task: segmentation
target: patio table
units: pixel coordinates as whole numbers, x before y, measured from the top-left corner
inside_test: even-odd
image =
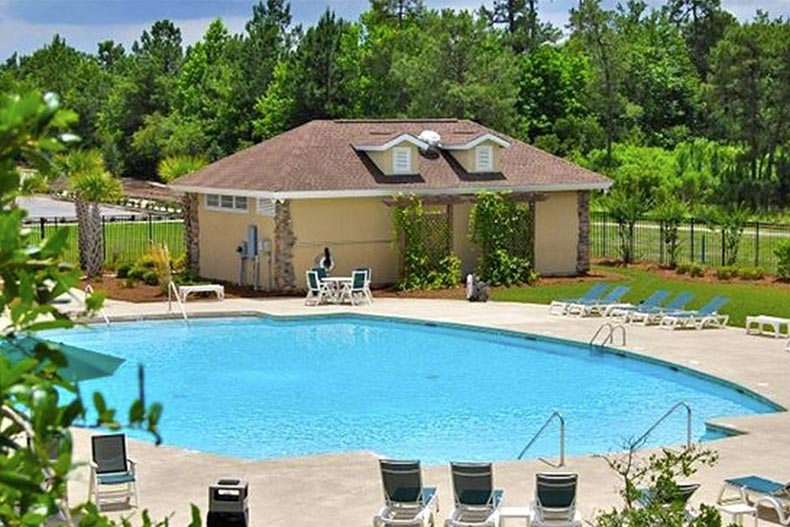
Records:
[[[328,299],[333,303],[340,303],[342,296],[342,292],[346,287],[350,287],[353,282],[353,277],[337,277],[324,277],[321,282],[328,285],[327,286],[331,291],[331,297]]]

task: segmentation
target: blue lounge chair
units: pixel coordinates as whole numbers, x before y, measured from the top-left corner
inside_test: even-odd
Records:
[[[663,307],[657,307],[637,308],[628,318],[628,322],[640,322],[644,325],[660,322],[661,318],[666,314],[683,310],[688,303],[694,298],[694,294],[687,292],[680,292],[673,300]]]
[[[450,513],[445,523],[445,527],[495,527],[499,525],[499,510],[504,492],[493,488],[493,469],[491,463],[451,463],[451,468],[454,496],[454,508]]]
[[[435,487],[423,487],[419,461],[385,460],[379,460],[385,501],[385,505],[373,519],[374,527],[399,526],[419,526],[424,527],[433,526],[435,522],[435,515],[438,511],[438,499]]]
[[[534,527],[576,527],[582,525],[582,518],[576,506],[576,500],[578,480],[578,474],[552,473],[537,473],[536,478],[535,500],[530,511],[529,526]]]
[[[616,306],[604,312],[604,315],[610,317],[623,319],[626,323],[631,313],[638,309],[658,308],[670,296],[670,292],[663,290],[657,290],[637,305],[632,304]]]
[[[702,329],[707,326],[719,328],[726,326],[729,319],[729,315],[718,314],[718,310],[729,301],[728,297],[716,296],[698,310],[670,312],[661,318],[660,324],[662,328],[669,329],[687,328],[692,327],[698,329]]]
[[[552,301],[549,310],[549,314],[554,314],[558,311],[559,314],[565,314],[569,304],[592,301],[599,298],[610,285],[606,282],[598,282],[589,288],[587,292],[582,297],[572,298],[565,298]]]
[[[573,303],[569,305],[566,310],[566,314],[575,314],[579,316],[585,316],[597,314],[603,314],[607,309],[611,309],[615,306],[620,305],[625,305],[619,300],[632,288],[629,286],[617,286],[601,299],[590,301]]]
[[[765,506],[774,509],[780,524],[790,526],[790,482],[784,483],[753,475],[750,476],[726,479],[720,492],[717,503],[721,505],[726,505],[734,503],[752,504],[757,507]],[[727,491],[735,491],[735,495],[727,495]]]

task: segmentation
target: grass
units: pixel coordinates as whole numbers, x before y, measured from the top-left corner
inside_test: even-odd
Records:
[[[631,268],[593,267],[595,272],[605,272],[610,276],[614,273],[616,277],[604,279],[614,284],[631,286],[631,291],[623,298],[625,302],[637,303],[647,297],[656,289],[665,289],[675,294],[682,291],[688,291],[694,294],[696,298],[686,307],[699,308],[716,295],[727,296],[731,300],[720,311],[730,315],[730,325],[744,327],[746,316],[762,314],[790,318],[790,289],[784,286],[764,284],[754,284],[735,281],[731,282],[707,282],[680,278],[672,279],[639,269]],[[583,281],[579,280],[557,283],[492,290],[492,300],[548,304],[554,299],[568,297],[577,297],[583,295],[594,282],[589,280]]]

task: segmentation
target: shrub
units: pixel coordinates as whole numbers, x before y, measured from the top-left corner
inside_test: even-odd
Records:
[[[767,273],[766,270],[760,267],[742,267],[737,270],[737,274],[739,278],[746,280],[760,280],[764,278]]]
[[[182,271],[186,269],[187,263],[187,253],[182,253],[181,255],[171,261],[171,267],[176,271]]]
[[[428,273],[427,282],[427,289],[439,289],[456,287],[461,282],[461,261],[456,255],[448,255],[440,261],[438,267]]]
[[[142,280],[147,271],[145,269],[134,266],[129,270],[126,277],[135,280]]]
[[[116,270],[116,274],[117,278],[127,278],[131,269],[132,269],[132,264],[128,263],[119,264]]]
[[[706,269],[702,264],[692,263],[689,268],[689,275],[692,277],[701,277],[705,275]]]
[[[532,276],[530,263],[527,259],[514,256],[502,249],[493,252],[488,259],[488,271],[484,276],[488,281],[490,285],[498,285],[509,286],[528,282]]]
[[[776,272],[779,279],[785,281],[790,280],[790,240],[783,240],[778,243],[774,250],[774,253],[778,260]]]
[[[146,284],[154,286],[159,285],[160,281],[158,274],[154,271],[148,271],[143,273],[142,279]]]
[[[688,263],[680,263],[682,264],[677,264],[675,268],[675,273],[679,275],[684,275],[689,273],[692,264]]]
[[[731,266],[725,266],[716,268],[716,277],[720,280],[729,280],[738,276],[739,274],[738,268]]]

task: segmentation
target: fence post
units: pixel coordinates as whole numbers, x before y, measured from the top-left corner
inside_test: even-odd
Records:
[[[608,258],[607,251],[607,235],[608,216],[606,212],[603,212],[600,216],[602,220],[602,249],[601,258]]]
[[[39,217],[40,223],[40,234],[42,241],[45,237],[45,225],[46,221],[45,217],[41,217],[40,219]]]
[[[690,219],[690,260],[693,264],[694,260],[694,219],[692,216]]]
[[[760,225],[758,220],[755,224],[755,261],[754,266],[759,268],[759,243],[760,231],[759,227]]]
[[[664,252],[665,240],[664,242],[665,235],[664,222],[660,220],[659,225],[659,264],[664,265]]]
[[[150,213],[149,213],[147,217],[148,227],[148,238],[149,244],[153,243],[153,236],[152,221],[152,217]]]
[[[100,216],[101,220],[102,230],[101,228],[102,236],[102,244],[103,258],[106,262],[107,256],[107,252],[106,229],[106,220],[105,216]]]
[[[706,235],[703,231],[703,233],[701,237],[701,263],[705,265],[706,257]]]
[[[722,227],[721,236],[721,264],[722,266],[726,265],[725,257],[726,253],[725,248],[725,231]]]

